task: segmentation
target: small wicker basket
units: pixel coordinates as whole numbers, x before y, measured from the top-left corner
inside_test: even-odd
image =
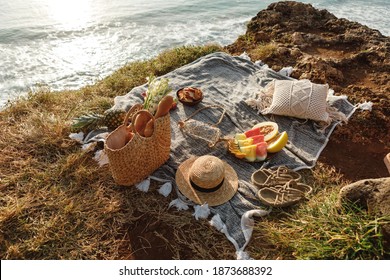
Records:
[[[136,132],[134,128],[134,123],[136,116],[141,113],[148,113],[153,120],[155,118],[147,111],[142,109],[142,105],[138,104],[132,107],[128,112],[125,118],[124,123],[108,135],[104,148],[105,152],[108,156],[110,169],[115,182],[119,185],[127,186],[131,186],[140,182],[152,173],[168,160],[170,152],[171,136],[170,117],[169,113],[162,117],[155,119],[153,134],[149,137],[143,137]],[[126,143],[130,131],[134,132],[132,139]],[[132,120],[130,125],[127,124],[130,118]]]

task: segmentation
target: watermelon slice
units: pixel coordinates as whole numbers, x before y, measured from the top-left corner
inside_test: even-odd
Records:
[[[267,144],[266,142],[262,142],[257,144],[256,145],[256,160],[259,161],[264,161],[266,159],[267,155]]]
[[[259,135],[260,133],[260,127],[255,127],[243,133],[247,136],[246,137],[256,136],[254,135]]]
[[[251,136],[250,138],[254,139],[253,140],[252,144],[257,144],[263,142],[264,142],[264,135],[260,134],[260,135]]]

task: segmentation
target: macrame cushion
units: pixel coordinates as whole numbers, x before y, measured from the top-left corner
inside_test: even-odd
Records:
[[[269,91],[273,91],[273,95],[271,92],[268,93],[273,96],[271,105],[262,112],[264,114],[271,114],[289,116],[304,119],[309,119],[317,121],[329,122],[330,117],[327,111],[327,96],[329,88],[328,84],[317,84],[313,83],[308,80],[289,81],[285,80],[273,80],[273,86],[267,87]]]

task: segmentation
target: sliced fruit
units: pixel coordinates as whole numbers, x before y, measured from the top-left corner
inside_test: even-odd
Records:
[[[252,128],[260,128],[260,133],[258,134],[263,134],[264,136],[264,141],[268,142],[278,134],[278,124],[274,122],[266,121],[268,122],[262,122],[258,124],[257,124]]]
[[[258,127],[253,127],[253,128],[249,130],[244,132],[245,136],[248,137],[249,137],[261,134],[260,132],[260,128]]]
[[[256,145],[256,160],[259,161],[264,161],[267,157],[267,148],[268,144],[265,142],[261,142]]]
[[[253,139],[253,143],[251,144],[255,144],[259,143],[264,142],[264,135],[256,135],[251,137],[249,137]]]
[[[251,162],[254,162],[256,159],[256,149],[257,145],[250,145],[248,146],[240,147],[240,151],[243,153],[245,153],[245,159]]]
[[[288,135],[286,131],[285,131],[282,133],[278,134],[275,138],[268,142],[267,152],[271,153],[275,153],[278,152],[284,148],[287,143],[288,139]]]
[[[236,133],[235,138],[237,140],[243,140],[247,139],[246,135],[243,133]]]
[[[238,144],[239,147],[248,146],[253,144],[253,138],[248,138],[244,140],[237,140]]]

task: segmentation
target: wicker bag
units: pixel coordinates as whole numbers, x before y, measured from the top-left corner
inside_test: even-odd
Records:
[[[108,135],[104,148],[109,160],[110,170],[115,181],[118,185],[129,186],[133,185],[141,181],[151,174],[169,159],[171,139],[170,114],[164,116],[156,119],[146,110],[142,110],[142,105],[136,104],[128,112],[122,125]],[[148,114],[150,118],[155,121],[153,134],[149,137],[143,137],[136,132],[135,133],[134,124],[135,119],[138,114]],[[126,143],[130,131],[134,132],[132,139]],[[132,124],[127,125],[130,118]]]

